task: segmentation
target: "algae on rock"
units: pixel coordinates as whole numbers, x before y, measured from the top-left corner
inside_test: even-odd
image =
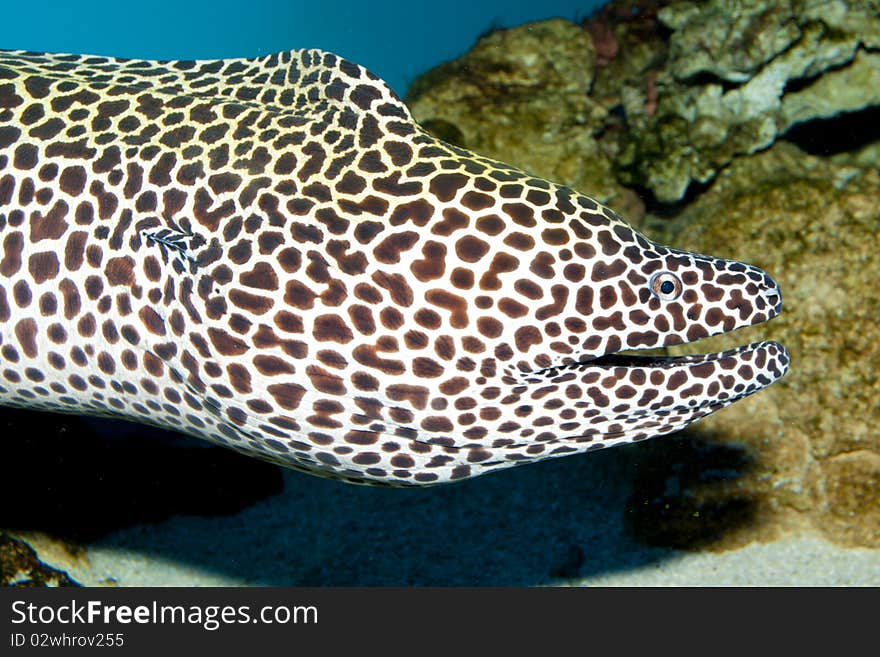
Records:
[[[756,456],[751,470],[737,484],[739,494],[747,492],[764,513],[778,521],[781,513],[797,512],[803,520],[840,544],[880,547],[880,431],[880,329],[876,320],[880,311],[880,290],[876,285],[880,259],[876,244],[880,215],[880,174],[837,164],[805,154],[791,144],[781,143],[766,152],[735,161],[712,186],[673,221],[652,221],[651,236],[681,248],[750,261],[772,273],[784,292],[784,312],[770,324],[708,339],[700,345],[701,350],[722,350],[767,335],[782,342],[791,350],[792,369],[780,383],[703,421],[691,431],[744,445]]]
[[[660,202],[670,203],[682,200],[691,182],[706,183],[735,158],[765,149],[797,123],[880,105],[880,28],[880,1],[808,0],[797,2],[710,0],[704,3],[676,2],[659,11],[659,18],[670,30],[668,60],[656,72],[656,112],[627,115],[629,131],[617,162],[623,183],[648,188]]]
[[[0,586],[24,588],[80,586],[67,573],[52,567],[40,560],[32,547],[22,540],[0,531]]]
[[[487,156],[514,162],[520,167],[535,175],[562,183],[620,207],[624,190],[615,180],[610,159],[601,149],[595,137],[606,117],[606,109],[589,96],[594,74],[595,54],[590,35],[576,24],[560,19],[494,32],[479,40],[473,49],[459,59],[439,66],[415,81],[407,96],[407,102],[417,120],[438,136]]]

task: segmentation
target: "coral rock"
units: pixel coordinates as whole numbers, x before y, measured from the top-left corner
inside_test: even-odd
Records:
[[[806,0],[795,3],[778,3],[755,0],[734,3],[727,0],[711,0],[705,3],[677,2],[659,11],[659,18],[671,31],[667,59],[657,72],[657,108],[652,114],[628,113],[629,132],[616,163],[626,183],[649,188],[660,202],[671,203],[683,198],[691,182],[706,183],[735,158],[767,148],[795,124],[880,105],[880,56],[875,51],[880,40],[880,1]]]

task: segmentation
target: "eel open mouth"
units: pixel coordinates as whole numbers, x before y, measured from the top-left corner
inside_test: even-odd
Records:
[[[608,369],[620,367],[653,369],[700,365],[706,363],[722,363],[730,368],[731,359],[736,359],[738,355],[742,355],[741,359],[749,361],[754,353],[756,361],[762,361],[764,357],[778,353],[782,358],[780,377],[784,375],[789,361],[787,349],[781,344],[773,340],[753,343],[721,352],[698,354],[689,354],[680,356],[642,355],[629,352],[621,352],[606,354],[591,360],[581,361],[581,364]]]
[[[789,353],[783,345],[775,341],[761,341],[720,352],[679,356],[635,355],[627,352],[608,354],[572,366],[583,376],[582,380],[600,387],[617,411],[627,414],[661,402],[656,408],[678,409],[719,408],[763,389],[784,376],[790,363]]]

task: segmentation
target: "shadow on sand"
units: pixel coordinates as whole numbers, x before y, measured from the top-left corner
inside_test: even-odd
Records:
[[[633,523],[650,522],[633,503],[636,472],[665,471],[683,447],[675,438],[534,464],[451,485],[425,489],[389,489],[352,486],[280,469],[224,450],[177,438],[144,436],[152,430],[115,422],[97,432],[94,423],[75,418],[6,410],[2,417],[7,433],[0,450],[4,463],[14,464],[12,476],[4,478],[0,491],[6,501],[0,514],[1,528],[38,530],[78,543],[149,556],[159,569],[167,562],[244,584],[319,586],[374,585],[547,585],[619,570],[651,567],[676,556],[673,550],[637,543]],[[123,431],[133,435],[117,440],[99,436]]]

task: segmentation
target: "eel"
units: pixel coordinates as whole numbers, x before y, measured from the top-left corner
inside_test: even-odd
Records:
[[[751,265],[660,246],[633,229],[616,213],[585,195],[441,141],[420,128],[393,90],[366,69],[328,52],[306,48],[252,59],[164,62],[14,51],[0,51],[0,404],[55,412],[120,417],[190,434],[290,468],[355,483],[418,486],[458,481],[507,467],[667,435],[782,378],[790,364],[786,348],[767,340],[718,353],[677,357],[641,356],[631,351],[684,343],[768,320],[781,312],[781,289],[764,271]]]

